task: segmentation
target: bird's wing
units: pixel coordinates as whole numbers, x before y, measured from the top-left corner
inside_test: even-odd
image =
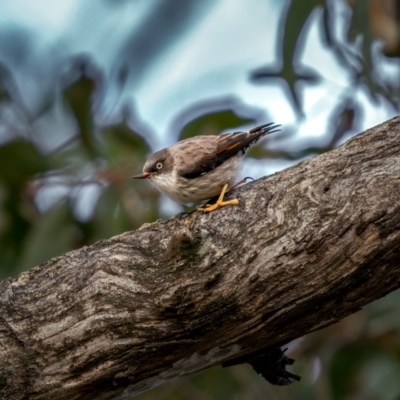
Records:
[[[223,162],[239,153],[240,151],[244,154],[247,149],[254,143],[263,136],[270,133],[276,132],[279,125],[274,125],[272,122],[255,128],[247,132],[237,132],[225,134],[218,136],[200,136],[177,143],[181,146],[179,154],[185,155],[185,157],[181,157],[181,168],[177,171],[181,176],[187,179],[194,179],[207,173],[223,163]]]
[[[181,176],[187,179],[193,179],[204,175],[216,167],[218,159],[217,158],[218,136],[213,136],[198,136],[188,139],[182,141],[173,146],[175,150],[173,156],[176,163],[177,161],[177,173]]]

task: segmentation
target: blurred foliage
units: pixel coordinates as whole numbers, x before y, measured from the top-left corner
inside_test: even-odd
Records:
[[[397,0],[348,0],[352,8],[351,18],[347,33],[347,42],[343,40],[338,34],[337,24],[340,23],[337,7],[340,3],[327,0],[308,0],[302,1],[295,0],[287,2],[287,11],[282,13],[281,24],[282,28],[281,41],[278,45],[278,61],[275,67],[262,67],[252,72],[251,77],[256,84],[278,78],[285,82],[289,100],[299,116],[303,116],[303,112],[299,92],[300,88],[299,84],[302,80],[307,84],[317,84],[320,80],[319,72],[299,64],[299,60],[311,19],[317,10],[322,9],[323,16],[322,20],[325,43],[337,60],[349,73],[353,81],[349,88],[350,99],[358,85],[363,85],[367,87],[372,98],[376,101],[378,95],[384,96],[393,106],[397,111],[400,107],[399,100],[400,84],[389,81],[376,73],[376,65],[380,60],[374,52],[377,37],[383,40],[385,54],[392,57],[400,57],[400,21],[399,10],[400,6]],[[361,42],[361,46],[356,42],[359,38]]]
[[[114,126],[101,126],[93,119],[93,104],[101,92],[102,80],[82,71],[77,78],[63,87],[62,100],[67,111],[73,117],[77,128],[60,146],[48,150],[43,140],[34,135],[36,123],[52,107],[38,107],[37,115],[25,115],[23,108],[18,109],[19,120],[27,122],[26,129],[11,126],[0,146],[0,279],[13,275],[65,252],[138,227],[144,222],[154,221],[162,216],[159,209],[159,193],[147,183],[129,180],[131,175],[140,171],[150,151],[150,139],[146,132],[132,130],[124,119]],[[284,388],[271,387],[248,366],[237,366],[229,369],[215,368],[183,378],[178,379],[140,395],[136,399],[201,400],[213,399],[346,400],[400,400],[400,292],[395,292],[340,323],[292,343],[289,354],[297,360],[293,370],[304,378],[300,383]],[[400,107],[400,82],[375,73],[382,57],[400,58],[400,3],[396,0],[348,0],[350,20],[342,37],[337,32],[342,17],[337,6],[345,3],[326,0],[288,0],[281,17],[279,40],[277,44],[278,61],[275,66],[263,66],[249,72],[251,83],[260,84],[278,80],[286,85],[288,100],[299,117],[303,116],[299,83],[317,85],[322,78],[316,62],[313,68],[301,66],[299,60],[313,15],[320,11],[323,41],[334,57],[351,78],[351,84],[332,112],[327,138],[322,142],[298,143],[295,150],[282,147],[271,150],[260,144],[252,148],[248,155],[254,158],[274,158],[294,161],[330,150],[342,142],[351,130],[357,129],[357,123],[363,115],[363,108],[352,95],[359,86],[367,87],[372,99],[385,98],[397,112]],[[160,2],[124,50],[123,72],[119,71],[121,89],[132,68],[130,54],[145,53],[135,68],[140,77],[156,58],[184,34],[201,8],[198,2]],[[256,123],[256,110],[240,111],[228,102],[222,102],[209,111],[198,105],[192,107],[190,119],[177,118],[178,138],[183,139],[199,134],[216,134],[223,130],[237,129],[243,125]],[[10,81],[11,72],[0,65],[0,106],[13,107],[18,96],[10,91],[16,88]],[[290,128],[284,127],[276,142],[293,134]],[[154,37],[154,26],[159,26],[158,37]],[[182,14],[188,18],[182,18],[181,4],[186,4]]]
[[[198,117],[191,121],[183,127],[179,139],[180,140],[186,139],[196,135],[217,135],[223,130],[236,128],[249,123],[255,124],[257,122],[251,118],[242,118],[236,115],[234,111],[230,109],[226,109],[205,114]]]
[[[125,124],[95,129],[91,116],[90,99],[96,83],[85,77],[83,77],[64,91],[65,101],[76,117],[79,129],[79,133],[51,152],[43,153],[31,142],[17,138],[9,141],[0,147],[0,175],[2,215],[2,222],[0,226],[0,263],[2,267],[0,273],[2,278],[34,266],[64,252],[138,227],[144,221],[155,220],[158,216],[158,193],[150,187],[143,187],[139,192],[130,178],[130,173],[141,169],[149,150],[148,145],[142,136],[130,130]],[[88,219],[81,219],[77,213],[77,201],[90,187],[100,193]],[[37,207],[42,193],[53,189],[59,191],[57,200],[48,211],[42,214]]]

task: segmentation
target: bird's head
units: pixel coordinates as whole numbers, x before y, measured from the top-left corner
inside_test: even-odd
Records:
[[[160,177],[165,174],[171,173],[173,166],[173,160],[169,150],[167,149],[163,149],[151,155],[144,165],[143,170],[143,174],[140,174],[132,176],[132,179],[140,179],[151,178],[149,179]]]

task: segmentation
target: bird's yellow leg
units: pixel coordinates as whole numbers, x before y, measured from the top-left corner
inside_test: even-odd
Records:
[[[228,187],[228,183],[226,183],[223,187],[219,197],[216,203],[212,204],[207,204],[203,207],[197,209],[198,211],[203,212],[211,212],[217,209],[218,208],[229,205],[235,205],[239,204],[239,200],[235,199],[224,201],[223,200],[225,193]]]

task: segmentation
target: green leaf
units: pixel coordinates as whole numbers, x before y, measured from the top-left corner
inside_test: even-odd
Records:
[[[131,168],[142,167],[150,150],[150,148],[145,138],[129,129],[125,124],[118,125],[102,129],[101,134],[102,140],[103,138],[102,144],[99,148],[99,151],[104,158],[115,165],[122,167],[122,164],[127,167]]]
[[[0,147],[0,180],[2,181],[7,185],[20,188],[26,181],[37,173],[46,171],[48,168],[48,163],[43,155],[39,153],[35,147],[29,142],[22,140],[15,140],[17,141],[10,142]]]
[[[179,139],[180,140],[192,137],[198,135],[218,134],[222,131],[227,129],[239,127],[246,124],[255,123],[255,119],[241,117],[235,113],[232,109],[227,109],[205,114],[194,119],[184,126],[180,134]]]
[[[80,129],[80,139],[83,146],[89,155],[93,157],[96,155],[95,146],[95,139],[93,133],[94,126],[92,121],[91,100],[96,83],[96,81],[83,77],[67,88],[64,92],[64,98],[75,116]]]

